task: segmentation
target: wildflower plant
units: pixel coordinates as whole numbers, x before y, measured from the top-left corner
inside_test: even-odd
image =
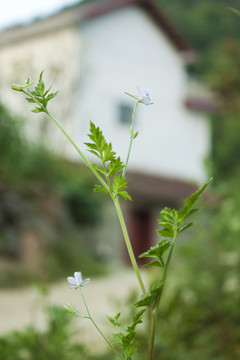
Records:
[[[85,308],[85,314],[79,314],[68,303],[65,307],[68,312],[78,317],[90,320],[114,353],[117,359],[130,360],[137,355],[136,332],[136,327],[143,322],[143,316],[146,310],[149,314],[150,322],[148,360],[152,360],[154,356],[155,325],[158,311],[166,281],[172,255],[179,235],[194,224],[188,218],[198,210],[194,205],[211,181],[211,179],[201,188],[185,200],[183,209],[177,210],[165,207],[160,213],[159,223],[160,227],[157,231],[160,237],[160,241],[139,257],[150,260],[145,266],[159,268],[159,277],[147,288],[144,283],[134,254],[119,200],[121,198],[127,201],[132,201],[131,197],[127,190],[126,172],[134,139],[139,133],[134,131],[134,126],[136,111],[140,103],[147,106],[153,103],[147,90],[137,96],[127,93],[124,93],[134,99],[136,103],[133,112],[130,130],[130,139],[125,164],[114,151],[111,142],[107,142],[100,128],[90,121],[89,142],[84,143],[88,151],[98,159],[97,163],[90,162],[78,146],[74,142],[54,116],[48,110],[48,102],[57,96],[58,92],[50,92],[51,87],[46,89],[43,79],[43,72],[41,72],[38,82],[34,90],[30,90],[33,84],[29,79],[22,85],[13,84],[11,89],[21,92],[25,95],[28,102],[32,103],[36,107],[31,111],[35,113],[44,112],[53,121],[74,147],[90,170],[94,174],[98,181],[94,188],[94,192],[101,192],[109,196],[114,204],[126,245],[141,293],[138,301],[134,304],[136,311],[131,323],[125,328],[121,328],[120,315],[118,311],[114,317],[107,317],[115,330],[111,341],[105,336],[92,317],[83,294],[83,286],[89,283],[90,279],[83,280],[81,272],[75,272],[73,276],[67,278],[71,289],[79,289]]]

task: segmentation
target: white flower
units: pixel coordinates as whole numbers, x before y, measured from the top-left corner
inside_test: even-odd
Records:
[[[72,286],[69,287],[72,289],[76,289],[80,287],[82,287],[86,284],[90,282],[90,279],[88,278],[84,280],[82,280],[82,273],[80,272],[74,272],[74,277],[68,277],[67,280]]]
[[[143,103],[145,105],[150,105],[154,103],[152,102],[148,91],[146,89],[142,94],[140,98],[139,97],[139,101]]]
[[[135,99],[140,103],[143,103],[145,105],[150,105],[154,103],[151,100],[148,90],[146,90],[142,93],[139,88],[138,89],[140,96],[136,96],[129,93],[125,92],[125,94]]]

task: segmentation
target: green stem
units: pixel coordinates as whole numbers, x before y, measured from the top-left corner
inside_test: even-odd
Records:
[[[53,121],[62,132],[65,136],[70,142],[80,155],[85,163],[92,172],[97,178],[102,185],[108,190],[108,187],[104,180],[102,178],[87,159],[83,153],[76,144],[71,138],[61,125],[50,112],[46,109],[46,113]]]
[[[37,98],[30,93],[24,90],[22,90],[23,93],[28,96],[32,98],[35,102],[35,103],[39,105],[39,107],[43,109],[43,110],[57,126],[60,130],[70,142],[82,158],[85,163],[92,172],[97,178],[107,191],[108,191],[108,187],[106,183],[98,173],[92,165],[87,159],[83,153],[76,144],[71,138],[61,125],[53,115],[48,111],[46,107],[45,107],[39,102]]]
[[[148,360],[152,360],[153,356],[154,343],[155,335],[155,325],[157,312],[157,308],[154,308],[152,311],[151,315],[150,332],[150,337],[148,355]]]
[[[156,301],[151,314],[150,336],[149,342],[148,359],[148,360],[152,360],[153,358],[153,354],[155,335],[155,325],[157,313],[161,299],[166,280],[169,266],[171,259],[174,247],[176,243],[176,240],[178,235],[177,230],[174,235],[172,245],[169,252],[163,274],[161,280],[162,285],[160,290],[159,291]]]
[[[135,272],[140,286],[143,294],[145,295],[143,296],[147,296],[147,292],[144,285],[143,281],[141,277],[139,269],[134,255],[130,240],[126,226],[122,212],[120,205],[119,200],[116,196],[113,200],[114,204],[115,205],[119,220],[123,234],[127,248],[130,259]]]
[[[83,301],[88,315],[89,320],[90,320],[100,334],[107,343],[111,349],[119,359],[124,360],[123,358],[113,346],[111,343],[103,333],[100,329],[96,323],[93,319],[91,315],[85,300],[85,298],[81,287],[80,286],[80,290]]]
[[[132,122],[130,132],[130,140],[127,156],[125,168],[124,168],[122,176],[125,177],[127,167],[129,159],[132,146],[134,131],[134,124],[135,120],[136,110],[140,101],[138,100],[136,104],[135,105],[134,110],[132,116]]]

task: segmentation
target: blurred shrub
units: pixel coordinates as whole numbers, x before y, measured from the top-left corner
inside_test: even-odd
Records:
[[[69,315],[65,309],[57,307],[52,307],[48,309],[48,322],[46,330],[41,331],[29,325],[25,330],[12,332],[7,335],[0,337],[0,358],[6,360],[47,360],[78,360],[87,358],[83,345],[79,344],[75,339],[75,331],[73,326],[72,328],[72,323],[73,317]]]
[[[73,221],[79,224],[94,223],[99,220],[100,216],[99,206],[101,205],[96,196],[92,191],[93,185],[93,180],[88,174],[80,165],[68,163],[39,144],[31,143],[25,139],[23,132],[23,119],[14,117],[0,102],[0,181],[7,183],[13,184],[16,188],[39,185],[42,189],[46,188],[55,192],[62,198]]]
[[[103,266],[96,258],[96,252],[94,248],[87,247],[81,239],[84,227],[90,224],[92,228],[101,218],[101,204],[100,197],[93,193],[93,181],[88,172],[78,164],[69,163],[49,151],[41,145],[27,141],[24,135],[24,120],[13,116],[0,102],[0,254],[4,256],[11,256],[14,261],[6,268],[1,268],[0,281],[0,286],[9,286],[9,282],[5,280],[10,276],[14,279],[14,285],[11,281],[11,286],[27,284],[33,280],[34,276],[26,271],[18,260],[20,245],[20,235],[22,229],[28,227],[34,230],[41,241],[41,247],[45,252],[46,261],[49,266],[44,266],[37,277],[46,280],[53,280],[71,273],[81,265],[81,271],[91,274],[103,273]]]
[[[188,235],[179,240],[171,270],[169,274],[169,286],[164,294],[162,307],[157,324],[156,358],[163,358],[167,360],[235,360],[240,358],[240,305],[240,244],[239,239],[240,231],[239,220],[240,216],[239,203],[239,191],[237,192],[237,181],[217,190],[217,196],[207,210],[204,203],[204,211],[197,218],[197,224]],[[143,355],[148,344],[144,344],[144,337],[140,341]]]
[[[156,327],[156,345],[154,358],[168,360],[233,360],[240,359],[240,268],[240,206],[240,194],[238,190],[238,179],[222,186],[216,192],[216,197],[208,205],[204,202],[204,210],[195,218],[196,224],[188,234],[179,239],[178,245],[174,254],[173,262],[168,275],[169,279],[168,287],[166,287],[161,308]],[[144,333],[139,335],[139,360],[145,360],[147,356],[147,348],[146,337]],[[106,360],[111,359],[111,354],[107,354],[102,358]],[[154,277],[154,273],[148,274]],[[95,359],[100,360],[101,356]]]
[[[105,263],[97,256],[97,252],[86,243],[73,233],[67,236],[60,238],[57,242],[52,244],[48,249],[46,256],[45,267],[47,271],[45,275],[48,281],[54,280],[58,278],[62,278],[72,274],[74,270],[75,271],[80,271],[87,276],[97,276],[105,274],[107,269]]]

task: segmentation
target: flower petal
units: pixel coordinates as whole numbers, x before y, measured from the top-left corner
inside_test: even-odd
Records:
[[[90,282],[91,280],[92,279],[88,278],[84,280],[83,280],[81,284],[81,288],[82,287]]]
[[[76,279],[73,277],[68,277],[67,280],[70,284],[75,285],[76,285]]]
[[[74,272],[74,276],[77,283],[80,284],[82,281],[82,276],[81,272]]]

